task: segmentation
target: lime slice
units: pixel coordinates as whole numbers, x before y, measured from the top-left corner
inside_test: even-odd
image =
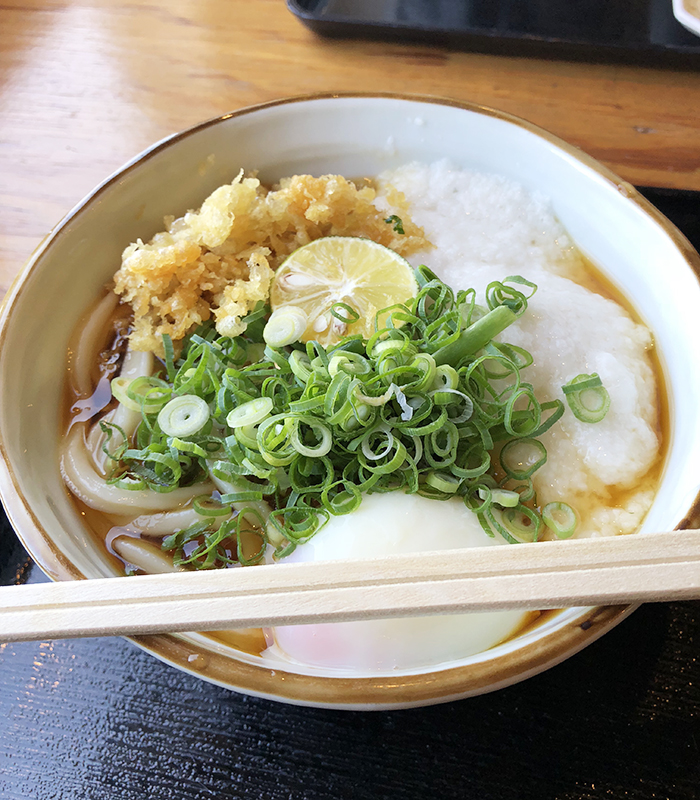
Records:
[[[276,273],[271,287],[270,300],[273,311],[291,306],[302,309],[307,314],[308,324],[300,338],[303,342],[316,340],[326,347],[333,345],[347,335],[359,333],[367,339],[375,332],[375,317],[378,311],[398,303],[408,303],[417,295],[418,287],[412,267],[405,259],[392,250],[369,239],[357,237],[332,236],[318,239],[294,251],[281,265]],[[359,320],[347,324],[331,315],[331,307],[337,303],[344,303],[359,315]],[[379,324],[382,328],[388,314],[379,316]],[[341,308],[337,311],[344,317],[349,318],[348,311]]]

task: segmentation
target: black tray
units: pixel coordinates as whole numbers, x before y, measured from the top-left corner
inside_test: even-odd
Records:
[[[507,54],[587,60],[607,60],[628,61],[657,66],[700,67],[700,38],[687,31],[673,16],[672,0],[287,0],[288,8],[318,34],[336,37],[358,37],[395,40],[410,40],[460,49]]]

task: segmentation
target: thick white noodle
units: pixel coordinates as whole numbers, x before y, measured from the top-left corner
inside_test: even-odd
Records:
[[[150,574],[170,573],[186,570],[181,566],[175,566],[170,556],[152,543],[127,536],[118,536],[112,542],[112,547],[119,556],[129,563]]]
[[[193,508],[187,508],[182,510],[142,515],[133,520],[128,527],[137,530],[147,537],[162,537],[184,529],[205,519],[203,515],[198,514]],[[230,518],[230,514],[206,518],[212,528],[218,529],[224,521]]]
[[[83,397],[87,397],[92,393],[93,389],[91,376],[95,355],[99,351],[101,343],[96,340],[105,331],[107,323],[118,303],[119,297],[111,291],[100,302],[83,327],[75,347],[73,362],[72,381],[79,394]]]
[[[126,379],[131,380],[152,374],[154,358],[151,352],[134,351],[129,347],[126,352],[120,375]],[[104,477],[109,470],[108,457],[103,449],[106,440],[106,436],[99,424],[95,424],[90,431],[86,444],[97,472]],[[129,439],[132,436],[141,419],[140,412],[133,411],[120,404],[116,408],[104,416],[101,421],[110,423],[121,428]]]
[[[85,424],[74,425],[66,439],[61,456],[61,472],[66,484],[74,495],[91,508],[110,514],[126,516],[132,513],[136,516],[150,512],[174,510],[184,505],[198,495],[210,495],[214,488],[213,484],[207,482],[165,493],[147,490],[129,490],[106,484],[104,479],[96,470],[85,443]]]

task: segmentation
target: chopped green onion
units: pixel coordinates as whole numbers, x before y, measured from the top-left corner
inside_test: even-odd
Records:
[[[457,492],[460,483],[460,479],[452,475],[438,472],[431,472],[427,475],[425,483],[431,487],[452,497]]]
[[[384,220],[388,224],[393,224],[394,231],[400,235],[404,235],[405,231],[403,225],[402,219],[395,214]]]
[[[226,516],[231,514],[231,507],[220,502],[207,495],[203,495],[194,499],[192,503],[194,511],[198,514],[205,517],[211,517]]]
[[[518,539],[522,541],[529,542],[537,541],[542,525],[542,520],[536,512],[524,505],[520,504],[518,506],[507,508],[502,515],[502,521],[511,533]]]
[[[332,444],[332,437],[330,429],[322,422],[312,417],[293,418],[290,438],[290,442],[296,451],[303,456],[318,458],[324,456],[330,451]],[[317,443],[314,445],[305,444],[302,426],[306,427],[310,431],[317,437]]]
[[[128,448],[128,439],[124,430],[120,426],[101,420],[99,424],[105,438],[102,450],[109,459],[114,461],[119,462]],[[121,436],[121,440],[119,444],[115,446],[112,441],[115,431]]]
[[[227,424],[231,429],[252,426],[256,425],[264,420],[271,413],[274,404],[271,398],[266,396],[251,400],[235,408],[228,414],[226,420]]]
[[[174,350],[171,337],[167,334],[162,334],[162,340],[166,370],[169,381],[173,382],[176,372],[174,362]]]
[[[306,353],[294,349],[289,356],[289,365],[293,373],[302,384],[306,384],[312,374],[310,358]]]
[[[499,458],[501,466],[508,476],[520,480],[527,479],[546,463],[547,455],[544,445],[538,440],[527,438],[511,440],[502,448]]]
[[[334,353],[330,359],[328,369],[329,374],[332,378],[340,371],[350,374],[368,374],[372,371],[372,366],[369,360],[361,355],[351,352],[342,352],[338,353]]]
[[[270,347],[280,348],[298,341],[308,326],[308,316],[304,310],[296,306],[286,306],[274,311],[271,315],[263,330],[263,338]]]
[[[519,494],[515,491],[500,489],[493,489],[488,494],[484,488],[479,488],[478,493],[482,499],[486,499],[489,494],[492,502],[505,508],[514,508],[519,504],[521,499]]]
[[[493,337],[507,328],[517,318],[517,314],[507,306],[503,305],[495,308],[464,330],[457,340],[439,349],[433,354],[436,364],[440,365],[448,363],[459,365],[463,359],[476,353],[486,345]]]
[[[433,385],[436,390],[456,390],[459,384],[459,376],[455,368],[447,364],[440,364],[436,369]]]
[[[580,374],[563,386],[562,390],[569,406],[576,418],[585,423],[598,423],[606,416],[610,406],[610,397],[597,373],[592,374]]]
[[[204,399],[196,395],[184,395],[173,398],[162,409],[158,415],[158,425],[166,436],[186,437],[191,436],[201,430],[209,419],[210,413],[208,404]]]
[[[258,429],[256,425],[242,425],[234,428],[234,437],[242,446],[250,451],[258,451],[258,446],[257,435]]]
[[[127,475],[122,478],[109,482],[118,488],[134,491],[139,491],[147,488],[147,484],[145,480],[135,475]]]
[[[207,452],[198,444],[193,442],[182,440],[177,437],[169,437],[168,440],[170,447],[175,449],[182,453],[190,453],[201,458],[207,458]]]
[[[293,461],[297,453],[290,442],[290,428],[286,415],[275,415],[264,420],[258,428],[256,438],[258,447],[262,456],[266,462],[276,467],[286,466]]]
[[[358,508],[361,503],[361,493],[358,487],[352,483],[343,481],[337,481],[324,488],[321,495],[321,500],[325,508],[334,515],[342,515],[350,513]],[[336,489],[342,486],[342,490]]]
[[[129,410],[149,414],[154,414],[159,412],[171,397],[172,389],[164,382],[157,378],[149,376],[143,376],[132,380],[121,377],[114,378],[111,382],[111,390],[114,397]]]
[[[573,508],[568,504],[561,502],[551,502],[544,507],[542,511],[542,518],[546,526],[553,531],[557,538],[562,539],[569,538],[574,534],[577,524],[577,517]]]
[[[348,304],[343,302],[336,302],[331,305],[330,312],[333,317],[346,325],[349,325],[360,320],[360,314]]]

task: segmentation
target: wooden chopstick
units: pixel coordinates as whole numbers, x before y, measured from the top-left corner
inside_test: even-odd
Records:
[[[689,530],[628,536],[422,553],[374,559],[304,564],[283,564],[236,569],[0,587],[0,641],[20,641],[49,638],[140,634],[343,621],[374,618],[474,612],[509,608],[540,609],[700,598],[700,531]]]

